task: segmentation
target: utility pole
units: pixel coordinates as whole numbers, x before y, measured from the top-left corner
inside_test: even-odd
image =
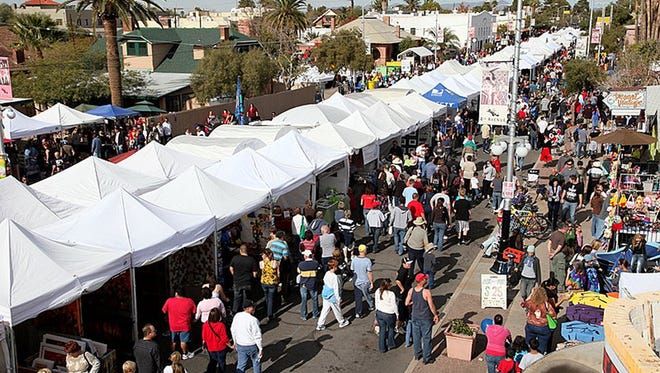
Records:
[[[5,108],[0,107],[0,179],[6,177],[7,157],[4,146],[4,127],[3,121],[6,117],[6,119],[11,120],[15,118],[15,114],[14,109],[10,107]]]
[[[361,18],[362,34],[362,38],[364,45],[365,43],[366,51],[365,51],[368,55],[371,52],[369,47],[367,44],[365,32],[365,23],[364,6],[362,6],[361,9]],[[362,81],[364,89],[365,90],[367,89],[366,76],[365,68],[363,66],[362,73]]]
[[[435,14],[435,33],[434,31],[435,39],[434,59],[435,66],[437,67],[438,63],[438,36],[439,32],[438,27],[438,13],[436,9]]]
[[[593,7],[592,0],[589,1],[590,15],[589,24],[588,37],[586,55],[588,59],[590,55],[590,48],[592,32],[593,20]]]
[[[515,143],[515,135],[517,115],[517,109],[518,91],[521,45],[522,23],[522,0],[517,0],[517,7],[515,29],[515,41],[514,46],[512,83],[511,102],[508,125],[509,129],[509,140],[507,152],[506,181],[510,186],[513,182]],[[502,264],[505,260],[502,255],[509,238],[511,222],[511,198],[504,198],[504,202],[502,220],[499,252],[494,267],[497,268],[498,262]]]

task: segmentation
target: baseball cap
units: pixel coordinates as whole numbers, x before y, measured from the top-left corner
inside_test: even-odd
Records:
[[[418,273],[415,277],[415,281],[418,283],[422,282],[423,281],[428,279],[428,276],[426,274],[422,273]]]
[[[535,247],[534,245],[530,245],[528,246],[527,247],[527,252],[530,253],[535,253]]]
[[[302,252],[303,256],[310,257],[312,256],[312,252],[309,250],[305,250]]]
[[[367,250],[367,246],[363,244],[361,244],[360,246],[359,244],[358,251],[361,252],[366,252]]]

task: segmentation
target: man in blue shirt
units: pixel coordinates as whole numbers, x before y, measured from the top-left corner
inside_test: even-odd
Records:
[[[94,136],[94,137],[91,143],[91,151],[92,155],[96,157],[101,158],[102,146],[102,142],[100,136],[102,136],[104,132],[100,131]]]

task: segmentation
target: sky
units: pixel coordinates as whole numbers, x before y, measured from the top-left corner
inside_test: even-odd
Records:
[[[170,8],[174,7],[188,9],[199,7],[207,9],[227,11],[236,6],[237,1],[233,0],[157,0],[165,7]],[[346,6],[350,4],[350,0],[309,0],[308,2],[314,6],[318,6],[322,5],[333,8],[334,7]],[[437,0],[441,5],[450,8],[455,4],[457,5],[461,3],[461,0]],[[613,0],[593,0],[595,8],[599,8]],[[0,3],[20,4],[25,0],[0,0]],[[372,4],[372,0],[355,0],[356,5]],[[465,3],[470,3],[481,2],[481,0],[465,0]],[[397,0],[391,0],[392,4],[403,3],[403,1]],[[578,0],[567,0],[572,4]],[[507,2],[505,0],[500,2]]]

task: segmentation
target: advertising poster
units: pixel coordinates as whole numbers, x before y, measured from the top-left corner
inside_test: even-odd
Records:
[[[506,125],[508,116],[509,104],[509,88],[510,84],[509,73],[510,70],[508,66],[502,64],[490,70],[484,70],[482,80],[482,89],[480,95],[479,124],[498,125]]]

